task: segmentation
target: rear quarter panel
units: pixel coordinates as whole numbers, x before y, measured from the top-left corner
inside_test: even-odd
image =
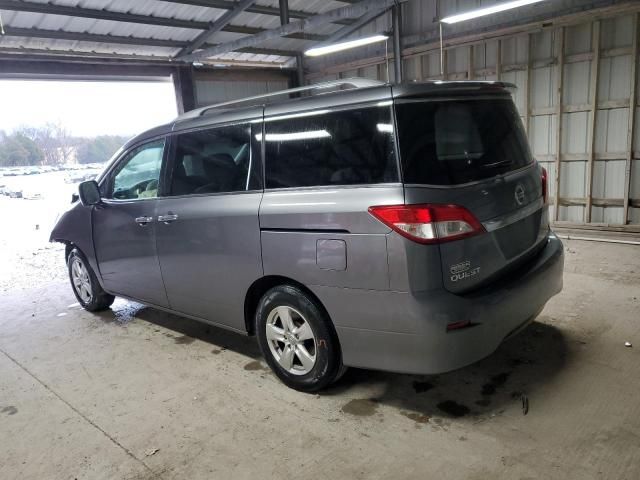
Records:
[[[385,186],[324,188],[270,191],[265,192],[260,211],[260,221],[264,271],[265,275],[279,275],[288,277],[309,286],[320,285],[347,288],[375,290],[389,290],[389,269],[387,253],[387,235],[391,229],[368,214],[368,207],[373,206],[403,203],[403,190],[400,184]],[[327,245],[344,247],[326,249]],[[330,312],[331,305],[325,305]],[[336,257],[344,254],[344,259]]]

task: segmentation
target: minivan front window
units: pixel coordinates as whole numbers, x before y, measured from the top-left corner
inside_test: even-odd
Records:
[[[164,140],[160,140],[145,145],[132,151],[122,163],[117,168],[113,176],[112,187],[112,198],[124,200],[143,198],[153,198],[157,196],[158,187],[162,161],[164,148]]]
[[[399,102],[396,107],[404,182],[410,184],[445,185],[456,185],[486,179],[524,167],[533,161],[519,115],[512,101],[507,99],[457,100]]]

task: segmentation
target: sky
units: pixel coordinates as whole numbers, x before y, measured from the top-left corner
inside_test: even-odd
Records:
[[[149,128],[166,123],[177,116],[177,109],[173,84],[169,81],[165,82],[114,82],[80,81],[0,80],[0,129],[8,133],[21,126],[41,126],[49,122],[60,123],[74,136],[120,135],[132,136]]]

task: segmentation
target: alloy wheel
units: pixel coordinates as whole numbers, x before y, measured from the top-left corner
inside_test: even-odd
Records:
[[[266,323],[266,335],[270,351],[280,366],[290,374],[299,375],[306,375],[315,367],[317,342],[315,335],[309,323],[299,311],[287,306],[278,306],[269,313]]]
[[[72,259],[71,271],[72,283],[77,294],[84,303],[87,304],[91,302],[92,298],[92,288],[88,270],[80,258],[76,257]]]

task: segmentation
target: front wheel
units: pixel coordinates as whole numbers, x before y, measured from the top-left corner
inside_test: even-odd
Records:
[[[82,307],[88,311],[94,312],[108,308],[113,302],[115,297],[105,292],[100,285],[90,265],[82,253],[75,247],[69,254],[67,262],[70,279],[73,291],[78,301]]]
[[[298,288],[287,285],[281,285],[273,288],[266,292],[259,303],[256,314],[256,332],[261,350],[268,364],[281,381],[291,388],[305,392],[312,392],[320,390],[330,385],[341,371],[341,357],[337,337],[327,316],[313,300]]]

